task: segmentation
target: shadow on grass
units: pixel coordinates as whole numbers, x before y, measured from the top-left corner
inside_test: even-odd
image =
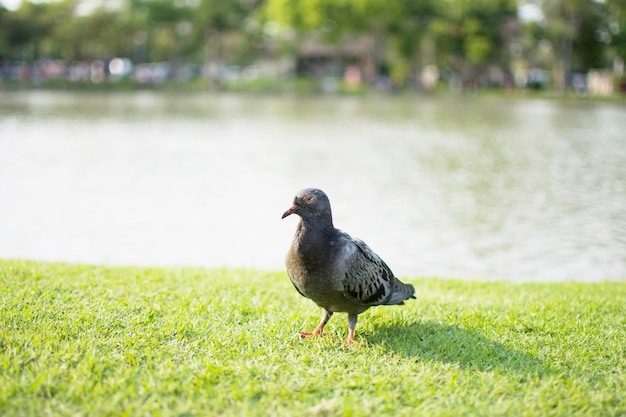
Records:
[[[461,368],[476,369],[482,371],[500,369],[528,374],[534,374],[543,375],[549,372],[549,368],[533,355],[520,351],[490,339],[482,333],[475,330],[465,329],[455,325],[443,324],[431,321],[422,321],[413,323],[381,324],[375,324],[371,335],[367,337],[368,343],[382,345],[408,358],[413,358],[417,360],[438,362],[446,364],[458,364]]]

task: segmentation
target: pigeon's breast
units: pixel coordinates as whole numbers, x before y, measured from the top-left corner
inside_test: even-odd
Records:
[[[346,260],[350,258],[357,249],[350,242],[345,234],[335,229],[330,233],[321,229],[308,230],[300,227],[294,238],[286,260],[287,272],[292,282],[300,293],[328,311],[357,313],[364,311],[367,307],[355,303],[345,297],[344,292],[344,285],[346,273]]]
[[[341,292],[343,288],[340,278],[333,262],[323,261],[331,257],[330,253],[323,254],[318,252],[313,256],[301,251],[290,251],[286,261],[287,271],[294,285],[306,296],[310,298],[316,293],[326,293],[330,291],[337,291]]]
[[[319,306],[331,312],[346,312],[352,314],[358,314],[366,310],[368,306],[361,305],[357,304],[345,297],[343,290],[343,280],[338,276],[330,272],[325,274],[319,270],[314,273],[310,271],[300,274],[293,270],[288,268],[289,275],[294,285],[302,295],[316,303]]]

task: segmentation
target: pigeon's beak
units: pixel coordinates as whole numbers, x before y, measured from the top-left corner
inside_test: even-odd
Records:
[[[283,219],[292,214],[298,209],[298,206],[294,204],[288,210],[284,212],[281,218],[282,219]]]

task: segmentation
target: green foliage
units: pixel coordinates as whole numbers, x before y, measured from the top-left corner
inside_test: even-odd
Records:
[[[412,279],[418,298],[401,307],[377,307],[361,315],[357,333],[358,345],[343,346],[347,325],[341,314],[333,318],[324,337],[302,341],[295,331],[316,326],[320,310],[295,292],[285,274],[243,270],[211,270],[188,268],[123,268],[0,261],[0,414],[4,416],[77,415],[187,416],[305,415],[346,416],[357,415],[398,416],[431,415],[617,416],[626,413],[626,351],[625,283],[574,284],[570,283],[532,284],[485,283],[430,279]]]
[[[358,57],[367,81],[373,81],[383,68],[391,68],[396,86],[415,79],[426,65],[434,65],[467,81],[490,68],[497,68],[504,73],[511,72],[523,59],[526,64],[559,73],[562,85],[572,69],[612,68],[615,58],[626,59],[626,3],[622,0],[553,0],[537,2],[524,2],[516,0],[151,0],[126,0],[113,6],[106,2],[86,14],[81,12],[81,0],[65,0],[37,3],[25,0],[17,11],[0,10],[0,61],[33,61],[45,58],[61,58],[71,62],[117,56],[131,58],[135,63],[160,61],[249,65],[259,59],[276,59],[286,53],[293,54],[298,48],[298,41],[314,33],[316,41],[337,44],[347,37],[358,38],[370,45],[368,55]],[[541,4],[546,21],[523,23],[516,18],[518,3]]]

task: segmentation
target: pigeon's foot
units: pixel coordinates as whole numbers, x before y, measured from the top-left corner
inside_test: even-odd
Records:
[[[353,328],[349,328],[347,340],[346,338],[346,346],[348,346],[352,344],[357,343],[355,340],[354,335],[355,335],[355,331]]]
[[[322,332],[316,330],[311,332],[301,331],[299,333],[301,337],[302,338],[312,338],[322,334]]]
[[[310,338],[315,337],[321,334],[322,334],[325,324],[323,320],[316,328],[313,332],[299,331],[301,338]]]

